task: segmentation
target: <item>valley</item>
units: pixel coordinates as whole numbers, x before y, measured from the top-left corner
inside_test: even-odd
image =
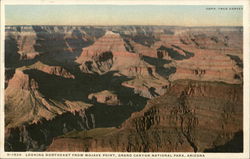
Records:
[[[243,27],[189,27],[167,26],[33,26],[26,26],[5,26],[5,151],[54,151],[58,152],[69,151],[103,152],[107,151],[116,152],[243,152]]]

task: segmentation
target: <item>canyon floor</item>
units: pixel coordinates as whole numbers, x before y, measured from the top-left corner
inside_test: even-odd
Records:
[[[230,152],[243,152],[243,27],[185,27],[163,26],[5,26],[5,151],[52,151],[61,152],[65,151],[106,152]]]

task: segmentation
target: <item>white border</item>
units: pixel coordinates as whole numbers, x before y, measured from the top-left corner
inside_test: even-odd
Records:
[[[4,76],[4,43],[5,31],[5,27],[4,23],[5,21],[4,12],[5,12],[3,3],[1,0],[1,23],[0,21],[1,27],[1,34],[0,32],[1,37],[1,41],[0,50],[1,48],[0,57],[0,159],[2,156],[2,152],[4,152],[4,79],[5,81]]]
[[[204,154],[206,157],[191,157],[193,158],[215,158],[219,159],[223,158],[234,159],[238,158],[243,159],[249,159],[249,122],[250,108],[249,110],[250,102],[250,95],[249,93],[250,89],[250,85],[249,83],[250,79],[249,62],[250,58],[249,45],[250,44],[249,37],[249,4],[249,0],[185,0],[180,0],[176,1],[172,0],[154,0],[156,1],[148,0],[126,0],[128,1],[120,0],[69,0],[18,0],[1,0],[1,46],[0,67],[1,71],[0,86],[1,91],[0,98],[0,158],[47,158],[40,156],[36,157],[26,156],[32,154],[40,155],[53,154],[61,155],[63,154],[67,154],[71,155],[70,158],[75,158],[71,156],[74,154],[117,154],[134,154],[132,155],[143,154],[141,153],[117,153],[109,152],[111,153],[103,152],[105,153],[83,152],[69,152],[71,153],[63,152],[24,152],[16,153],[21,155],[21,157],[8,157],[6,152],[4,152],[4,92],[4,43],[5,31],[4,33],[5,25],[5,13],[4,11],[5,5],[25,5],[29,4],[36,5],[59,5],[82,4],[89,4],[98,5],[102,4],[123,5],[174,5],[243,5],[244,9],[243,10],[244,42],[244,52],[243,56],[244,64],[244,113],[243,111],[244,119],[244,153],[157,153],[160,154],[169,154],[173,156],[171,158],[181,159],[190,157],[175,157],[174,154],[181,154],[185,155],[190,154]],[[52,158],[66,158],[68,157],[62,156],[49,157]],[[118,158],[116,157],[91,157],[94,158]],[[17,152],[7,152],[10,154],[13,154]],[[117,157],[120,158],[129,158],[127,157]],[[141,158],[139,157],[131,157],[134,158]],[[147,154],[153,154],[151,153],[144,153]],[[83,158],[89,158],[88,156]],[[158,158],[163,158],[161,157],[155,157]]]
[[[25,5],[29,4],[40,5],[54,5],[63,4],[67,5],[72,4],[103,4],[122,5],[165,5],[163,4],[170,5],[241,5],[248,4],[248,0],[21,0],[23,1],[17,0],[3,0],[4,4],[12,5]]]

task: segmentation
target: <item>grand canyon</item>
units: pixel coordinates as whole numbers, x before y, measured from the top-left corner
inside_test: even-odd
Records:
[[[62,26],[36,25],[32,26],[26,25],[22,26],[5,26],[5,89],[4,93],[5,101],[5,151],[49,151],[62,152],[66,151],[95,152],[233,152],[243,152],[243,27],[191,27],[169,26]]]

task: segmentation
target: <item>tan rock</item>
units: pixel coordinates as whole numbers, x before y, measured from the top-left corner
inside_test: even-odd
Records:
[[[101,103],[103,103],[109,105],[119,105],[121,104],[116,94],[112,93],[111,91],[106,90],[99,92],[90,94],[88,97],[88,99],[89,99],[96,102]]]

